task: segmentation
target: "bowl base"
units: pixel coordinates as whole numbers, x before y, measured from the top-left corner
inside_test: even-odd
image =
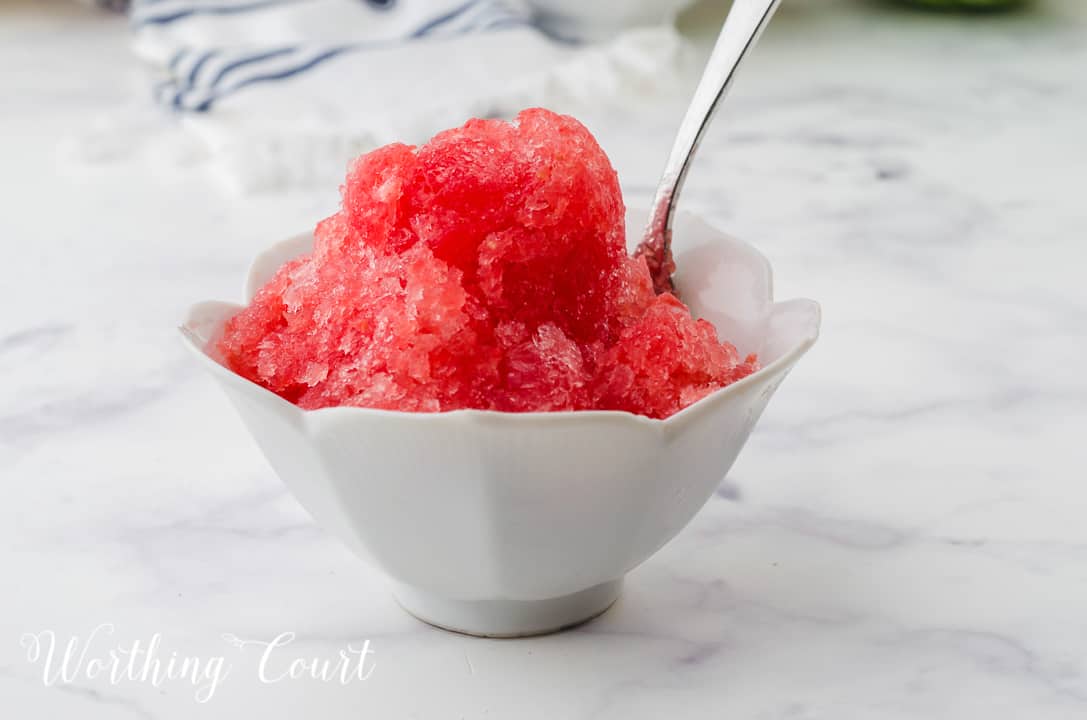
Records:
[[[622,578],[600,584],[573,594],[534,601],[523,601],[503,599],[466,601],[446,598],[407,585],[395,585],[393,591],[394,597],[404,610],[424,622],[446,630],[479,637],[510,638],[547,634],[567,629],[591,620],[606,611],[616,600],[621,590]]]

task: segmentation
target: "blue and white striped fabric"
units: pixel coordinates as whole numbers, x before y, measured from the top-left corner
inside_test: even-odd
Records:
[[[136,53],[151,63],[161,75],[153,94],[158,103],[177,115],[230,186],[244,192],[302,186],[336,187],[350,158],[390,141],[422,142],[439,130],[460,124],[470,116],[511,115],[525,106],[542,105],[577,114],[647,89],[673,75],[678,38],[671,27],[642,33],[601,46],[580,47],[552,39],[532,25],[518,0],[132,0],[129,14]]]
[[[155,88],[155,100],[180,111],[206,112],[221,100],[251,85],[290,80],[342,55],[431,38],[445,38],[528,26],[527,16],[496,0],[236,0],[133,0],[129,17],[140,49],[164,66],[168,77]]]

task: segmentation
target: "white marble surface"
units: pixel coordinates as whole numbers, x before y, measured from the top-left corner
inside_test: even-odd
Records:
[[[406,616],[391,601],[380,578],[314,526],[277,481],[212,383],[192,366],[172,328],[192,298],[236,296],[248,257],[269,241],[310,224],[335,204],[335,191],[259,197],[224,197],[198,164],[164,143],[132,156],[105,145],[96,164],[72,164],[66,138],[105,113],[142,106],[147,82],[132,64],[120,23],[68,4],[6,3],[0,10],[0,156],[6,201],[0,221],[6,264],[0,295],[0,471],[8,495],[0,510],[0,707],[12,718],[502,718],[743,718],[755,720],[1080,719],[1087,716],[1087,379],[1087,295],[1081,277],[1087,258],[1087,7],[1076,0],[1041,0],[1023,16],[955,18],[892,10],[871,1],[787,3],[742,77],[690,180],[687,203],[763,249],[776,265],[779,295],[819,298],[825,308],[824,338],[785,385],[721,491],[680,536],[631,576],[620,603],[597,621],[566,634],[524,641],[485,641],[439,632]],[[64,642],[106,621],[117,629],[88,655],[162,634],[159,655],[224,656],[234,667],[207,703],[197,703],[191,683],[86,680],[47,686],[19,642],[24,633],[52,630]],[[634,199],[646,193],[665,153],[675,108],[660,108],[653,116],[591,120]],[[346,684],[301,680],[260,683],[256,650],[232,648],[221,634],[266,641],[287,630],[297,639],[273,658],[272,673],[293,657],[333,657],[347,643],[371,642],[373,673]]]

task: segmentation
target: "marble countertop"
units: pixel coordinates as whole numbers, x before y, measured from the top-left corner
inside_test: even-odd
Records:
[[[0,229],[7,262],[0,293],[0,474],[10,495],[0,508],[0,705],[22,720],[38,718],[235,718],[528,719],[741,718],[753,720],[1080,719],[1087,717],[1087,374],[1087,296],[1081,276],[1087,260],[1087,7],[1075,0],[1039,0],[1023,14],[959,17],[894,9],[873,1],[787,2],[750,61],[689,180],[685,204],[761,248],[775,265],[778,297],[809,296],[824,304],[824,337],[785,384],[718,494],[673,542],[631,574],[619,603],[598,620],[565,634],[521,641],[487,641],[441,632],[407,617],[392,601],[380,576],[315,527],[273,474],[219,392],[182,351],[173,328],[192,299],[236,296],[248,260],[258,248],[327,214],[336,204],[335,190],[241,197],[223,194],[197,162],[154,151],[84,165],[65,161],[67,137],[113,111],[145,102],[148,81],[134,65],[119,21],[67,3],[7,3],[0,11],[0,157],[6,198]],[[644,117],[600,118],[591,123],[634,199],[646,196],[663,159],[679,109],[663,108]],[[77,672],[68,679],[43,676],[47,638],[79,654],[98,627],[85,659],[157,641],[155,660],[197,658],[208,675],[153,682]],[[348,681],[282,677],[292,660],[336,659],[346,647],[369,650]],[[260,675],[261,646],[235,647],[222,636],[267,643],[285,634]],[[207,698],[215,656],[232,668]]]

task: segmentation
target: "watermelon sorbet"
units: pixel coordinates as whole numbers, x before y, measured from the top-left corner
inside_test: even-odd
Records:
[[[692,317],[687,307],[671,293],[655,294],[645,260],[627,255],[623,204],[617,173],[589,131],[575,119],[542,109],[522,111],[514,122],[474,119],[417,147],[394,143],[357,158],[341,189],[343,209],[316,225],[312,252],[287,262],[226,325],[216,347],[222,361],[235,372],[307,410],[342,405],[415,412],[481,409],[514,412],[590,410],[619,410],[662,419],[758,369],[755,356],[741,357],[731,343],[720,341],[712,324]]]

